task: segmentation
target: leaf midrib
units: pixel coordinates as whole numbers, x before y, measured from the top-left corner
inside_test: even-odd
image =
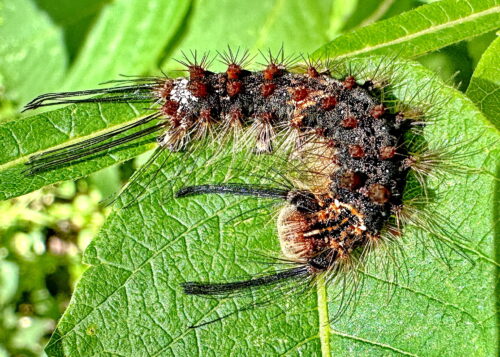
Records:
[[[330,342],[330,334],[331,330],[330,325],[328,309],[328,300],[327,289],[326,285],[325,274],[322,274],[317,277],[316,281],[317,297],[318,308],[319,322],[319,336],[320,340],[321,352],[323,357],[331,357]]]
[[[500,6],[495,6],[495,7],[464,17],[448,22],[438,25],[432,26],[426,29],[404,36],[398,38],[390,41],[370,46],[344,54],[336,56],[336,58],[344,58],[354,56],[365,53],[370,52],[382,48],[403,43],[416,38],[444,29],[454,26],[458,24],[469,22],[481,17],[500,12]],[[434,48],[441,48],[439,45]]]

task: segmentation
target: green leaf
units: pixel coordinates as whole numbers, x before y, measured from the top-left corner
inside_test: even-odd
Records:
[[[472,63],[473,69],[475,69],[484,52],[491,44],[497,37],[496,32],[492,31],[484,34],[466,42],[469,56]]]
[[[363,27],[383,19],[386,19],[399,14],[403,12],[422,5],[423,1],[407,0],[365,0],[359,2],[352,15],[344,26],[344,32],[357,28]]]
[[[89,31],[96,20],[103,6],[111,2],[111,0],[81,0],[77,1],[71,0],[59,0],[56,2],[52,0],[31,0],[36,3],[38,7],[49,14],[54,23],[61,27],[64,33],[64,38],[70,62],[74,60]]]
[[[499,57],[500,51],[500,38],[496,38],[483,54],[474,72],[466,93],[471,100],[476,104],[497,129],[500,129],[500,119],[499,115],[500,107],[500,61]]]
[[[351,17],[356,9],[358,5],[358,0],[350,0],[346,1],[334,0],[332,5],[332,9],[330,15],[330,25],[328,31],[328,37],[331,38],[337,37],[341,32],[343,28],[348,21]]]
[[[319,56],[329,56],[340,58],[364,55],[381,54],[393,55],[397,54],[402,57],[415,57],[498,28],[500,27],[500,7],[497,0],[444,0],[429,4],[377,23],[359,29],[346,34],[332,41],[315,52]]]
[[[31,155],[51,149],[85,140],[129,123],[145,115],[141,107],[137,108],[131,105],[123,104],[108,105],[92,104],[80,104],[14,121],[8,122],[0,125],[0,133],[3,149],[0,153],[0,200],[21,195],[53,183],[69,179],[75,179],[119,162],[125,161],[153,147],[143,141],[117,150],[111,150],[91,161],[83,161],[79,163],[33,176],[27,176],[22,172],[26,168],[25,164]]]
[[[472,76],[473,68],[465,41],[447,47],[437,51],[426,54],[418,58],[418,62],[422,64],[426,67],[434,71],[445,83],[452,84],[458,89],[464,92],[466,89]]]
[[[348,30],[355,28],[363,27],[373,23],[382,19],[385,19],[402,13],[422,4],[421,2],[412,0],[369,0],[365,0],[360,2],[355,10],[355,16],[351,17],[346,24],[345,29]]]
[[[53,24],[45,13],[39,10],[28,0],[8,0],[0,2],[0,71],[7,99],[22,103],[43,92],[49,91],[58,87],[66,71],[67,59],[61,30]]]
[[[324,43],[329,39],[327,35],[330,20],[328,15],[331,11],[331,2],[316,0],[306,2],[301,0],[264,0],[257,3],[250,1],[220,0],[210,0],[195,2],[189,21],[189,29],[170,54],[162,67],[179,69],[179,64],[172,61],[172,58],[182,58],[180,51],[196,50],[200,52],[217,49],[223,52],[229,44],[233,48],[241,47],[255,53],[259,50],[266,51],[269,47],[277,50],[283,43],[286,53],[306,53],[315,49]],[[224,67],[215,60],[213,64],[214,69]]]
[[[191,1],[133,0],[129,1],[117,1],[107,6],[101,11],[98,21],[93,27],[69,74],[64,87],[70,90],[86,89],[95,87],[97,83],[118,78],[120,74],[131,75],[139,75],[154,69],[162,52],[176,34],[190,6]]]
[[[169,162],[151,182],[151,176],[140,178],[141,186],[150,183],[143,198],[133,206],[112,212],[99,236],[86,249],[84,260],[91,266],[84,274],[68,307],[47,347],[47,353],[53,357],[80,354],[84,345],[88,355],[292,355],[363,355],[490,356],[495,354],[496,338],[495,291],[495,272],[499,265],[495,260],[493,224],[493,199],[494,179],[488,172],[493,171],[498,151],[491,151],[499,137],[472,102],[459,92],[432,79],[433,74],[418,64],[404,62],[395,69],[407,79],[395,94],[401,97],[428,96],[439,101],[440,120],[425,129],[425,138],[432,145],[462,143],[462,149],[470,153],[466,164],[482,169],[483,173],[449,174],[444,181],[431,179],[430,184],[439,205],[439,215],[450,220],[464,238],[441,236],[458,241],[459,249],[469,255],[474,265],[458,253],[448,253],[448,268],[442,261],[425,251],[410,228],[406,232],[402,251],[408,279],[390,279],[385,270],[399,267],[369,264],[355,311],[327,324],[340,304],[338,286],[318,284],[318,289],[299,300],[296,291],[268,306],[245,310],[220,321],[194,330],[187,327],[222,316],[238,308],[245,308],[245,297],[220,301],[187,296],[181,292],[180,283],[187,281],[228,281],[249,276],[274,267],[262,263],[262,255],[279,255],[274,215],[269,200],[228,196],[208,195],[179,199],[173,197],[176,190],[187,185],[220,182],[230,177],[243,182],[262,182],[268,164],[279,170],[279,164],[270,156],[227,151],[216,159],[212,159],[223,148],[217,143],[201,147],[190,155],[162,153]],[[368,59],[363,65],[374,67],[377,62]],[[424,235],[425,246],[432,245],[430,236]],[[135,195],[142,189],[136,186],[128,194]]]

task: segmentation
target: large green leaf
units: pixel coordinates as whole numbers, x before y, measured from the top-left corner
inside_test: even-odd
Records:
[[[500,130],[500,119],[499,115],[500,109],[500,60],[499,56],[500,52],[500,38],[497,38],[488,48],[483,54],[479,62],[473,75],[466,93],[496,127]]]
[[[500,27],[500,6],[497,0],[443,0],[415,9],[391,18],[356,30],[338,38],[316,51],[318,55],[327,55],[339,58],[370,54],[397,54],[402,57],[415,57],[486,32],[494,30]]]
[[[463,175],[449,174],[444,181],[430,179],[439,207],[439,215],[450,220],[464,238],[441,235],[441,239],[458,241],[458,248],[469,256],[473,264],[460,254],[448,253],[448,268],[438,257],[425,253],[412,230],[406,230],[402,247],[406,279],[392,279],[383,268],[369,264],[355,311],[327,324],[341,302],[335,297],[338,287],[321,285],[301,300],[292,294],[269,306],[242,311],[218,322],[193,330],[187,326],[212,319],[245,306],[245,297],[220,301],[183,295],[179,283],[195,280],[224,281],[248,276],[273,267],[262,263],[262,254],[278,255],[275,222],[270,207],[254,210],[270,202],[265,200],[214,195],[175,199],[173,193],[185,185],[218,182],[232,178],[248,182],[260,182],[259,170],[274,157],[229,153],[216,160],[211,157],[221,149],[217,143],[200,148],[190,155],[163,153],[168,163],[152,181],[141,200],[128,208],[113,211],[101,232],[85,252],[85,262],[91,265],[80,281],[70,304],[49,343],[46,351],[53,356],[86,355],[320,355],[356,355],[493,356],[496,350],[495,273],[496,268],[492,221],[494,179],[487,173],[493,171],[498,151],[491,151],[499,137],[475,106],[461,93],[436,81],[430,81],[431,72],[414,63],[405,63],[395,69],[407,79],[395,94],[402,97],[429,96],[439,103],[439,120],[425,129],[425,138],[432,145],[462,143],[461,149],[470,153],[467,164],[483,172],[466,171]],[[432,236],[424,235],[424,245],[431,245]],[[140,186],[132,188],[129,194],[134,195],[141,191]],[[139,182],[142,186],[150,181],[151,177],[143,177]],[[376,66],[375,62],[365,62],[366,66]],[[279,161],[273,168],[279,170]]]
[[[5,0],[0,2],[0,75],[3,79],[2,83],[5,88],[5,95],[7,99],[22,103],[43,92],[55,89],[59,86],[66,70],[67,60],[67,55],[65,51],[62,32],[58,27],[53,24],[45,13],[36,8],[31,0]]]

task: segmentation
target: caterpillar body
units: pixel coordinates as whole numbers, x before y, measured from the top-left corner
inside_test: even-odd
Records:
[[[184,292],[191,295],[212,296],[229,296],[247,289],[284,284],[292,280],[301,280],[312,284],[319,275],[326,274],[328,280],[355,268],[374,247],[399,239],[405,224],[412,221],[414,208],[406,198],[409,177],[413,175],[425,192],[425,176],[444,161],[445,152],[424,152],[418,139],[426,121],[425,108],[417,104],[397,101],[392,97],[390,77],[387,72],[363,79],[349,71],[336,76],[337,66],[332,60],[321,61],[305,58],[302,65],[297,66],[293,57],[285,57],[281,49],[277,55],[265,54],[264,69],[256,71],[246,70],[250,58],[249,53],[229,50],[218,58],[227,65],[226,71],[218,73],[209,71],[210,60],[207,54],[198,60],[196,52],[180,61],[187,69],[189,77],[172,78],[166,77],[133,79],[128,85],[86,91],[45,94],[27,104],[26,109],[60,104],[92,102],[132,102],[149,103],[155,111],[131,124],[85,141],[33,156],[27,164],[26,174],[34,174],[59,167],[157,132],[158,151],[189,152],[196,143],[229,139],[238,150],[247,150],[253,156],[280,154],[288,167],[301,168],[288,176],[291,188],[232,183],[211,183],[183,188],[175,194],[178,198],[209,193],[242,195],[277,199],[282,201],[276,223],[283,259],[293,265],[283,270],[233,282],[187,282],[183,284]],[[437,221],[426,216],[432,226]]]

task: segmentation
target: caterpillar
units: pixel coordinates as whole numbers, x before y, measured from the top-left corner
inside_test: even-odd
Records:
[[[369,78],[356,75],[350,65],[305,57],[285,56],[283,48],[276,54],[262,53],[265,62],[262,69],[254,71],[247,69],[252,59],[248,51],[232,50],[218,54],[217,58],[227,66],[226,71],[218,73],[208,70],[213,59],[206,53],[200,57],[194,51],[179,61],[187,69],[188,77],[152,77],[127,79],[125,84],[108,88],[41,95],[26,105],[26,110],[61,104],[96,103],[147,103],[153,112],[132,123],[91,139],[32,156],[27,164],[26,174],[33,175],[57,168],[140,139],[152,134],[157,136],[158,148],[144,167],[148,168],[164,151],[191,153],[198,144],[230,142],[235,150],[248,152],[250,156],[274,156],[281,158],[288,187],[224,182],[182,187],[176,194],[177,199],[186,199],[190,196],[206,194],[226,194],[275,199],[281,202],[275,224],[281,251],[281,260],[289,265],[284,269],[242,280],[227,282],[186,282],[181,286],[187,295],[225,297],[264,287],[286,287],[297,280],[311,287],[319,276],[325,276],[328,282],[355,271],[372,250],[399,240],[406,225],[414,223],[432,230],[443,226],[439,219],[421,210],[421,206],[429,203],[425,177],[459,156],[452,147],[447,150],[426,150],[421,131],[432,119],[432,111],[424,103],[397,100],[390,94],[395,85],[391,82],[392,60],[382,59]],[[145,171],[140,169],[134,180]],[[269,296],[258,303],[267,303]]]

